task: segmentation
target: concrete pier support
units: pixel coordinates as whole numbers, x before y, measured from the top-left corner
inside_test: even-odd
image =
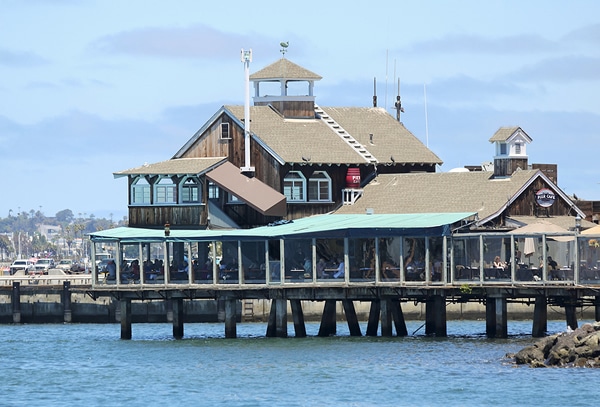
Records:
[[[397,336],[407,336],[408,333],[403,313],[401,306],[400,301],[396,300],[390,300],[389,307],[391,312],[395,327]]]
[[[306,329],[305,325],[304,316],[300,300],[290,300],[290,303],[295,332],[295,337],[306,337]]]
[[[577,309],[575,305],[569,302],[565,304],[565,310],[566,320],[567,326],[574,330],[578,328],[578,324],[576,312]]]
[[[596,296],[595,299],[594,304],[595,302],[595,321],[600,321],[600,296]]]
[[[433,295],[428,298],[426,302],[426,315],[425,334],[438,337],[447,337],[446,314],[446,310],[445,297],[438,295]]]
[[[235,299],[228,298],[224,300],[225,304],[225,338],[236,338],[237,336],[236,316],[237,300]]]
[[[285,299],[273,299],[271,302],[271,306],[266,335],[268,337],[282,337],[284,338],[288,336],[287,327],[287,303]],[[292,312],[294,312],[294,308],[300,305],[298,300],[298,304],[294,305],[292,302]],[[303,322],[304,336],[306,336],[304,324]],[[303,314],[302,319],[303,321]]]
[[[534,313],[532,331],[532,337],[545,337],[547,330],[547,300],[545,296],[540,296],[535,298]]]
[[[131,340],[132,336],[132,316],[131,299],[120,299],[120,313],[121,335],[121,339]]]
[[[344,309],[344,311],[349,328],[350,336],[362,336],[358,319],[354,305],[353,301],[349,300],[342,300],[342,304]]]
[[[381,303],[379,299],[376,299],[371,301],[370,311],[369,312],[368,323],[366,333],[367,336],[377,336],[380,314],[381,307]]]
[[[166,317],[167,322],[173,322],[173,300],[169,299],[166,299],[165,301]]]
[[[380,301],[381,308],[380,312],[381,318],[381,337],[391,337],[393,333],[392,328],[392,316],[390,308],[390,299],[385,299]]]
[[[173,335],[174,339],[182,339],[184,335],[184,315],[183,308],[184,310],[183,302],[183,298],[171,299],[172,307],[172,313]]]
[[[325,337],[335,335],[337,331],[336,322],[336,300],[326,300],[324,306],[323,313],[319,330],[318,335],[320,337]]]
[[[21,314],[20,291],[20,282],[13,282],[12,289],[12,294],[11,301],[12,309],[13,323],[21,323]]]
[[[70,281],[64,281],[63,284],[62,298],[63,312],[63,320],[66,324],[72,322],[71,296],[70,287]]]
[[[489,338],[508,338],[507,321],[507,299],[504,297],[488,297],[486,303],[486,333]]]

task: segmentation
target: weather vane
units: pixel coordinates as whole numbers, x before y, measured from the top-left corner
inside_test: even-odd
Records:
[[[280,45],[282,48],[281,47],[280,51],[282,54],[284,58],[285,56],[286,51],[287,53],[287,49],[289,45],[289,41],[285,42],[281,42]]]

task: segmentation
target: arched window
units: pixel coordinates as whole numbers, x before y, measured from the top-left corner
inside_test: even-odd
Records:
[[[154,204],[176,204],[176,186],[173,182],[171,178],[167,176],[163,176],[155,183],[154,188]]]
[[[201,196],[200,183],[197,177],[187,177],[181,184],[181,203],[197,203],[201,202]]]
[[[306,180],[302,173],[298,171],[291,171],[284,177],[283,192],[288,202],[302,202],[306,200]]]
[[[325,171],[315,171],[309,179],[308,186],[308,201],[324,201],[331,202],[331,179]]]
[[[133,181],[131,188],[131,205],[146,205],[150,204],[150,186],[145,177],[139,176]]]

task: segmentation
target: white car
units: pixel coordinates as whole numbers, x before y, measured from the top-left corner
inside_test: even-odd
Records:
[[[36,263],[35,264],[35,269],[36,273],[48,274],[48,270],[52,268],[55,268],[55,264],[53,259],[47,258],[41,258],[43,259],[38,259]]]
[[[60,269],[65,272],[68,273],[70,272],[74,264],[74,261],[71,259],[62,259],[56,266],[56,268]]]
[[[19,270],[23,270],[26,275],[30,272],[34,272],[35,270],[35,263],[30,260],[15,260],[10,267],[10,274],[13,275]]]

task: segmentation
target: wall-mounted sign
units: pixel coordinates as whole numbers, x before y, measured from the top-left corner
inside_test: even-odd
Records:
[[[556,198],[555,193],[551,190],[547,188],[542,188],[536,192],[536,202],[539,206],[544,207],[548,207],[552,206]]]

